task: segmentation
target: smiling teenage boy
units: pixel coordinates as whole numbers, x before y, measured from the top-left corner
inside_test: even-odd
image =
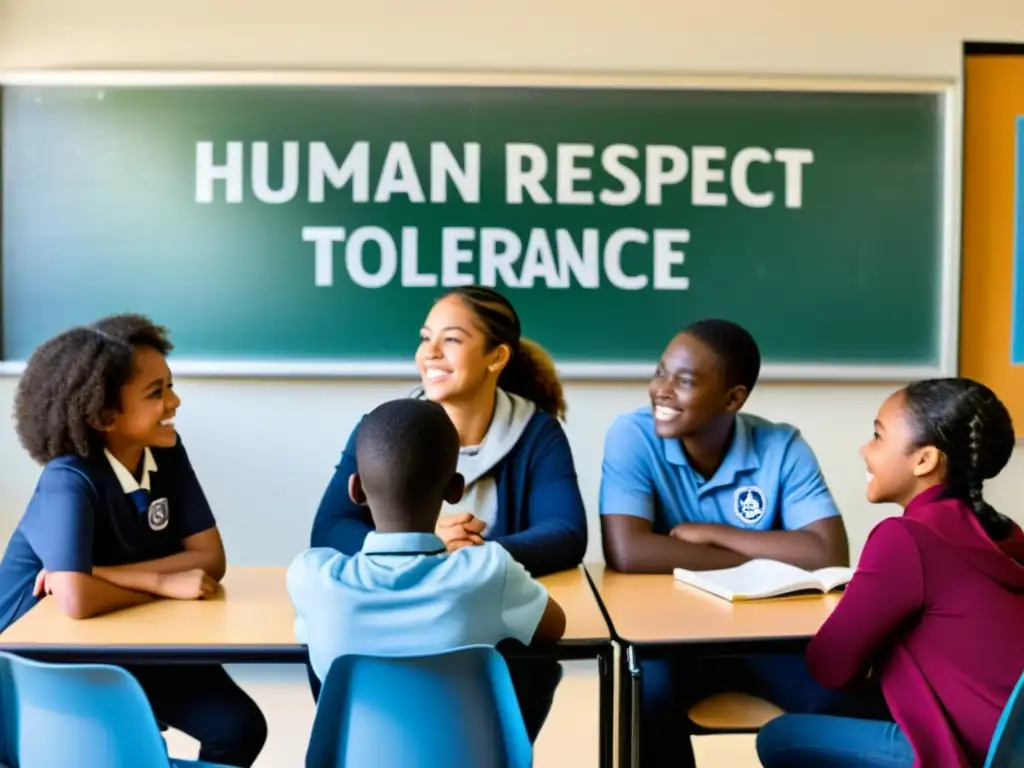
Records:
[[[809,569],[848,564],[846,529],[812,451],[794,427],[739,413],[759,377],[761,358],[756,342],[746,330],[726,320],[705,320],[688,326],[667,345],[649,387],[651,405],[617,418],[606,436],[599,503],[605,559],[613,569],[630,573],[671,573],[675,567],[700,570],[732,567],[754,558],[771,558]],[[689,747],[677,744],[678,716],[668,708],[673,702],[684,708],[716,690],[745,688],[788,708],[802,708],[818,691],[798,656],[778,659],[731,659],[719,665],[702,662],[697,669],[684,670],[662,662],[644,664],[642,764],[653,768],[665,762],[679,766]],[[686,683],[686,691],[677,690],[676,680]]]
[[[16,429],[24,448],[44,467],[34,493],[0,561],[0,631],[16,621],[42,599],[52,599],[70,618],[83,619],[159,598],[197,599],[214,592],[225,571],[225,554],[216,523],[173,423],[179,403],[165,357],[172,348],[164,330],[137,314],[109,317],[91,326],[71,329],[42,344],[33,354],[20,381],[15,404]],[[266,738],[266,723],[256,704],[217,665],[183,665],[174,667],[140,666],[129,669],[145,690],[158,719],[200,740],[200,760],[245,767],[253,764]]]

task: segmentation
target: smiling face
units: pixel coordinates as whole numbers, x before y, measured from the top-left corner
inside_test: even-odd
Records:
[[[656,432],[660,437],[678,439],[698,434],[725,416],[733,414],[741,408],[748,394],[744,386],[727,386],[725,367],[713,349],[693,335],[682,332],[671,341],[662,356],[649,387]]]
[[[896,503],[904,506],[919,493],[929,487],[943,481],[945,457],[933,446],[917,446],[913,427],[906,409],[906,398],[902,389],[889,397],[882,405],[875,419],[872,439],[863,446],[860,453],[866,464],[867,474],[866,496],[870,503]]]
[[[420,343],[416,353],[416,362],[427,399],[440,403],[473,399],[486,389],[493,391],[496,387],[498,377],[509,360],[510,350],[503,344],[488,351],[486,336],[474,314],[458,296],[452,295],[442,299],[433,306],[420,333]]]
[[[165,358],[161,353],[149,346],[138,346],[133,349],[132,375],[120,392],[120,409],[113,417],[105,430],[108,444],[116,444],[120,450],[129,446],[140,447],[172,447],[178,442],[173,420],[181,401],[172,388],[172,377]]]

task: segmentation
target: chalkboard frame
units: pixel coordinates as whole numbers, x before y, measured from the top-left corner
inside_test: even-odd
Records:
[[[48,71],[0,71],[0,90],[5,86],[121,86],[166,87],[243,85],[248,86],[313,85],[494,87],[790,91],[886,93],[935,96],[941,116],[941,219],[937,362],[933,365],[870,365],[767,362],[762,369],[761,380],[781,382],[901,382],[930,377],[955,375],[958,369],[962,126],[960,82],[944,79],[868,79],[858,78],[622,75],[583,75],[526,73],[289,71],[224,70],[56,70]],[[412,379],[418,377],[411,355],[409,360],[282,360],[264,359],[221,361],[173,358],[175,376],[193,378],[260,379]],[[561,378],[571,381],[635,381],[649,378],[654,363],[556,361]],[[0,376],[18,376],[24,369],[24,360],[0,360]]]

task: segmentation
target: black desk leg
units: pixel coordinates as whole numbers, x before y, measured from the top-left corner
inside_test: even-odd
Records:
[[[599,762],[600,768],[613,768],[614,754],[614,652],[612,644],[608,644],[598,655],[599,677]]]
[[[641,701],[641,672],[636,659],[636,652],[632,646],[623,646],[620,651],[619,677],[620,682],[619,733],[619,768],[640,768],[638,748],[640,735],[639,725]]]

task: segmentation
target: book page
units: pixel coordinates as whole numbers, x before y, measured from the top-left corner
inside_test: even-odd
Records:
[[[676,579],[730,600],[754,599],[777,596],[805,589],[821,591],[822,587],[810,572],[775,560],[755,559],[734,568],[701,572],[675,569]]]
[[[831,591],[842,585],[845,585],[852,577],[854,572],[854,568],[836,566],[816,570],[813,574],[821,583],[825,591]]]

